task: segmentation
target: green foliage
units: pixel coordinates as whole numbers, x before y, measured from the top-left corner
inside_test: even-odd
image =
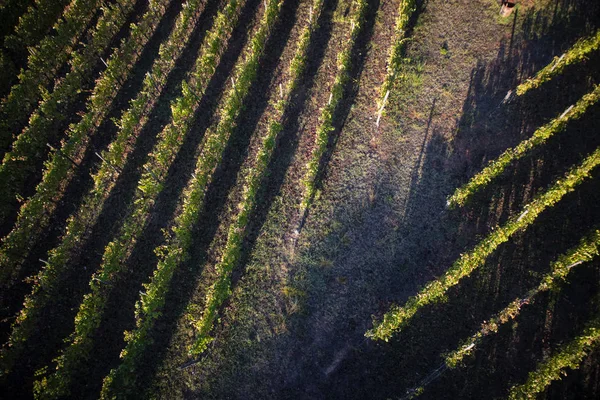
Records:
[[[318,174],[321,160],[326,151],[330,132],[334,131],[333,120],[333,115],[343,96],[344,88],[350,78],[349,74],[352,62],[352,53],[354,44],[362,29],[366,12],[369,6],[367,2],[363,0],[355,0],[356,8],[353,17],[353,26],[349,40],[344,44],[344,48],[338,56],[337,63],[338,68],[334,83],[331,91],[329,103],[321,110],[320,123],[316,132],[315,148],[313,150],[307,165],[307,171],[301,182],[305,188],[301,207],[302,210],[307,210],[316,192],[316,178]]]
[[[2,102],[0,109],[0,150],[5,151],[12,141],[14,132],[24,118],[30,114],[36,106],[41,97],[43,89],[49,84],[60,67],[68,60],[77,38],[85,29],[94,16],[96,9],[104,2],[101,0],[72,0],[62,17],[56,23],[53,28],[56,34],[46,36],[37,46],[29,48],[29,54],[27,68],[20,73],[18,77],[19,83],[13,86],[9,94]]]
[[[0,251],[0,281],[4,287],[8,286],[17,275],[19,268],[42,230],[48,226],[51,211],[56,207],[53,202],[66,185],[66,180],[73,172],[73,166],[66,156],[75,157],[83,152],[88,140],[87,134],[97,128],[100,120],[106,115],[107,109],[119,88],[118,79],[123,78],[130,72],[136,58],[147,41],[144,36],[156,29],[165,9],[157,6],[168,4],[168,0],[153,0],[156,10],[147,12],[136,26],[141,27],[138,31],[142,36],[136,35],[130,36],[108,62],[108,67],[99,80],[88,104],[88,111],[79,123],[69,128],[68,135],[60,151],[54,153],[45,164],[45,170],[42,182],[38,185],[36,194],[21,209],[16,227],[3,241]],[[96,195],[88,196],[79,214],[71,216],[67,222],[67,228],[60,245],[50,252],[48,262],[36,278],[32,291],[27,297],[17,320],[13,325],[8,347],[3,350],[0,357],[0,364],[4,372],[10,370],[26,345],[26,341],[36,332],[41,310],[52,301],[60,299],[55,287],[66,270],[68,261],[72,253],[84,239],[88,230],[97,216],[100,196],[106,196],[104,190],[100,190]]]
[[[556,261],[552,263],[550,272],[543,277],[539,285],[528,292],[525,297],[515,299],[506,307],[487,321],[482,324],[481,329],[467,340],[457,349],[445,356],[445,362],[450,368],[454,368],[460,365],[466,357],[474,353],[476,347],[481,341],[485,337],[497,332],[500,326],[515,319],[519,314],[521,309],[524,304],[529,304],[539,294],[557,287],[560,282],[564,280],[572,268],[585,262],[591,261],[595,257],[599,255],[600,237],[600,229],[595,229],[588,235],[583,238],[578,245],[570,249],[564,254],[560,255]]]
[[[0,170],[0,185],[3,189],[0,193],[0,223],[5,222],[5,218],[14,210],[14,196],[21,194],[27,184],[27,180],[35,169],[36,164],[45,154],[46,144],[51,137],[58,122],[65,120],[65,111],[69,105],[76,101],[84,83],[92,74],[94,66],[120,28],[126,21],[127,15],[120,11],[122,7],[127,13],[134,9],[135,0],[120,0],[115,4],[104,8],[105,12],[99,20],[93,32],[93,36],[87,46],[71,55],[70,65],[71,69],[67,75],[57,84],[53,92],[46,96],[30,119],[29,124],[17,137],[13,143],[11,151],[5,154]],[[12,99],[9,94],[8,100]]]
[[[591,53],[600,49],[600,29],[593,36],[580,40],[570,49],[560,57],[555,57],[552,62],[537,73],[536,76],[519,85],[516,90],[517,95],[522,96],[530,90],[538,88],[544,83],[561,74],[565,68],[571,65],[583,62],[588,58]]]
[[[513,386],[510,390],[508,397],[509,400],[532,399],[537,398],[537,394],[542,393],[553,381],[560,380],[562,376],[567,374],[567,369],[577,370],[584,358],[600,345],[600,315],[596,315],[588,324],[581,334],[570,342],[562,346],[546,360],[538,364],[537,369],[529,373],[528,379],[524,384]]]
[[[14,228],[2,241],[0,249],[0,286],[8,287],[18,274],[22,265],[33,245],[48,226],[52,214],[65,188],[75,174],[75,168],[71,161],[80,159],[84,154],[91,139],[101,122],[105,118],[111,104],[134,65],[147,41],[146,37],[156,28],[162,16],[161,7],[145,14],[138,24],[134,26],[136,34],[131,35],[108,60],[108,66],[96,83],[87,105],[87,112],[77,124],[71,125],[67,131],[60,150],[53,152],[45,163],[41,182],[37,185],[35,194],[22,205]],[[123,147],[116,149],[123,154]],[[161,0],[164,6],[168,2]]]
[[[37,398],[62,398],[67,396],[73,373],[85,362],[90,359],[94,334],[101,322],[106,302],[111,291],[113,282],[121,271],[121,267],[127,255],[125,248],[112,241],[107,247],[100,270],[95,273],[90,282],[91,292],[85,296],[75,319],[75,330],[69,339],[70,345],[64,349],[58,358],[54,360],[56,367],[54,373],[48,377],[43,377],[34,383],[35,394]],[[142,102],[146,106],[151,98],[160,96],[155,91],[156,86],[164,86],[168,71],[172,69],[190,37],[204,3],[200,0],[189,0],[182,9],[174,29],[165,43],[160,46],[159,57],[152,66],[153,76],[158,76],[163,79],[150,82],[150,76],[145,81],[143,90],[132,103],[132,107],[123,117],[119,125],[121,131],[105,158],[109,162],[121,165],[124,146],[119,140],[130,138],[133,127],[131,115],[148,108],[137,104]],[[139,45],[135,50],[130,46],[123,46],[132,54],[138,54],[140,49],[144,46],[153,30],[157,27],[163,14],[162,7],[167,5],[167,0],[160,3],[154,3],[149,7],[150,11],[140,23],[133,40]],[[119,74],[105,73],[111,78]],[[131,234],[131,224],[126,232]],[[102,179],[99,184],[106,187]],[[109,63],[109,71],[113,64]]]
[[[258,30],[250,42],[243,63],[237,66],[235,74],[235,86],[231,88],[225,99],[221,118],[214,132],[209,134],[197,164],[193,179],[184,192],[182,212],[176,217],[172,236],[168,235],[167,244],[155,250],[159,261],[150,282],[144,285],[146,293],[136,302],[136,329],[127,336],[127,344],[121,355],[122,361],[118,368],[112,370],[105,379],[102,391],[102,398],[115,398],[132,390],[135,379],[135,369],[147,345],[150,332],[164,305],[168,287],[176,267],[184,260],[192,243],[191,230],[197,221],[204,204],[204,195],[212,173],[221,161],[222,154],[228,139],[235,126],[235,121],[241,109],[243,100],[246,96],[255,77],[264,46],[280,13],[281,0],[270,0]]]
[[[29,4],[27,1],[19,0],[5,0],[0,3],[0,16],[2,19],[2,24],[0,24],[0,37],[4,37],[12,32],[18,24],[19,18],[27,12],[27,8]]]
[[[206,40],[201,49],[201,57],[197,60],[193,78],[182,86],[182,96],[173,103],[173,121],[161,132],[159,142],[153,151],[150,160],[145,167],[147,172],[142,179],[139,188],[145,187],[146,193],[135,201],[135,207],[131,217],[127,219],[124,226],[128,227],[114,243],[118,248],[130,246],[142,230],[144,222],[165,178],[168,170],[184,140],[207,84],[217,65],[227,38],[237,23],[243,1],[230,0],[226,7],[217,15],[212,29],[206,36]],[[149,342],[149,332],[156,319],[160,316],[165,294],[173,272],[183,256],[182,252],[164,246],[155,250],[163,264],[158,266],[150,283],[145,285],[145,292],[136,304],[136,329],[126,334],[127,345],[121,355],[123,359],[122,364],[105,378],[102,394],[105,398],[118,397],[133,390],[134,380],[131,376],[136,364]],[[178,218],[178,226],[190,227],[196,220],[201,207],[201,198],[199,193],[190,193],[190,197],[184,206],[188,213]],[[182,227],[173,229],[177,239],[188,246],[191,241],[191,232]],[[207,142],[204,147],[211,147]]]
[[[201,354],[212,340],[210,333],[221,306],[231,293],[230,283],[231,273],[233,269],[237,264],[241,255],[241,249],[249,219],[256,205],[258,192],[261,182],[266,176],[268,172],[267,168],[274,152],[274,146],[278,135],[282,128],[283,114],[291,99],[291,95],[295,88],[301,83],[306,64],[308,48],[323,4],[323,0],[313,0],[314,18],[307,25],[300,37],[297,49],[289,67],[289,79],[282,96],[279,100],[279,92],[271,97],[271,105],[275,111],[270,117],[267,123],[268,129],[256,158],[255,166],[246,177],[243,190],[243,197],[238,207],[239,211],[234,221],[229,227],[227,241],[221,260],[216,267],[218,277],[207,293],[201,317],[197,319],[193,314],[188,318],[195,327],[197,334],[194,343],[188,352],[191,356],[196,357]]]
[[[569,123],[580,118],[585,114],[589,107],[597,103],[600,98],[600,85],[597,85],[591,92],[583,96],[574,106],[569,108],[561,115],[535,131],[530,138],[523,141],[514,148],[509,148],[496,159],[490,162],[483,170],[478,173],[465,185],[457,189],[453,195],[448,199],[448,207],[453,208],[459,206],[464,206],[475,193],[490,184],[494,178],[498,176],[512,163],[520,159],[533,149],[546,143],[552,136],[565,130]]]
[[[380,89],[380,95],[379,108],[384,107],[383,100],[387,93],[391,89],[395,79],[396,79],[402,68],[404,50],[407,42],[405,36],[408,23],[412,15],[416,10],[416,0],[401,0],[400,3],[394,31],[395,35],[394,42],[391,48],[387,65],[387,74]]]
[[[14,32],[4,38],[4,47],[14,52],[23,52],[29,47],[34,46],[43,38],[49,28],[52,27],[70,0],[36,0],[34,5],[30,6],[25,14],[19,18],[19,23],[15,28]]]
[[[44,37],[48,31],[56,22],[63,10],[70,0],[35,0],[34,4],[29,6],[25,13],[18,18],[18,22],[13,31],[8,35],[0,34],[0,38],[4,38],[2,47],[0,50],[0,95],[5,95],[10,89],[17,79],[18,71],[17,66],[26,61],[29,54],[28,47],[35,47]],[[0,10],[2,24],[6,28],[14,28],[11,26],[5,26],[10,24],[10,18],[3,13],[4,10]],[[29,3],[26,1],[21,1],[24,7]],[[4,29],[0,28],[3,33]]]
[[[600,164],[600,148],[598,148],[579,165],[573,168],[561,179],[556,181],[547,191],[542,193],[524,207],[523,212],[518,216],[511,217],[503,226],[499,226],[470,251],[461,255],[459,259],[451,266],[441,278],[427,284],[416,296],[410,297],[403,307],[395,306],[385,314],[383,320],[375,324],[374,328],[368,331],[365,336],[375,339],[387,341],[396,332],[402,329],[416,313],[423,306],[443,301],[448,289],[456,285],[463,278],[471,274],[474,270],[483,265],[489,255],[501,244],[506,242],[517,232],[522,231],[529,227],[543,211],[554,206],[568,193],[572,192],[577,186],[590,176],[592,170]]]

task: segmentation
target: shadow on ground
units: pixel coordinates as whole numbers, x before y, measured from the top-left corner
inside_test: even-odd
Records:
[[[557,1],[554,6],[539,12],[527,11],[515,21],[511,38],[502,39],[496,60],[481,62],[472,70],[469,91],[452,138],[435,124],[436,100],[432,102],[421,148],[410,181],[409,195],[393,242],[379,232],[389,226],[389,206],[385,204],[390,177],[378,176],[382,186],[375,189],[376,200],[325,238],[304,251],[306,267],[300,288],[308,293],[305,314],[297,316],[291,330],[301,375],[280,392],[281,398],[379,398],[402,397],[406,390],[415,386],[442,362],[440,354],[453,349],[495,312],[536,284],[557,256],[576,244],[587,231],[600,223],[600,172],[595,174],[553,208],[543,213],[532,227],[499,248],[478,271],[448,292],[448,302],[422,309],[407,328],[388,343],[367,342],[362,335],[370,327],[369,314],[380,316],[393,303],[402,304],[426,283],[440,276],[460,254],[469,250],[494,227],[521,210],[524,205],[600,145],[596,132],[600,121],[600,107],[594,105],[585,116],[530,155],[512,165],[495,183],[478,194],[468,206],[455,212],[446,210],[446,196],[504,150],[530,136],[535,129],[557,116],[600,81],[598,55],[581,65],[571,67],[563,76],[520,99],[504,102],[508,91],[570,47],[576,39],[597,29],[599,6],[592,1]],[[579,331],[594,308],[588,298],[598,296],[598,262],[574,272],[570,284],[557,294],[542,296],[514,323],[486,342],[468,367],[447,374],[430,385],[422,398],[473,398],[505,396],[511,384],[522,382],[543,356]],[[592,380],[589,386],[575,382],[576,392],[593,398],[597,391]],[[550,393],[558,398],[569,389],[561,386]],[[597,374],[597,368],[590,366],[580,374]],[[347,210],[337,208],[332,215],[347,215]],[[394,254],[390,262],[384,254]]]

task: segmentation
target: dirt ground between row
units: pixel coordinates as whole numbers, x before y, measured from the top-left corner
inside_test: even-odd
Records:
[[[439,276],[460,254],[475,245],[494,225],[501,223],[596,143],[586,134],[572,152],[553,163],[551,153],[535,154],[547,163],[528,161],[516,165],[493,191],[486,191],[473,205],[455,213],[445,210],[446,196],[507,147],[517,144],[587,91],[598,79],[592,66],[516,104],[501,104],[508,91],[594,29],[598,7],[583,1],[524,2],[510,18],[500,19],[496,1],[427,1],[420,7],[403,71],[406,78],[396,84],[380,129],[375,128],[378,92],[384,73],[396,2],[373,2],[378,9],[364,62],[346,113],[341,112],[320,192],[295,247],[290,246],[290,221],[299,201],[293,183],[303,158],[300,147],[274,202],[222,323],[223,328],[211,353],[186,379],[188,397],[219,398],[382,398],[400,396],[439,363],[439,354],[452,348],[513,296],[529,288],[551,260],[580,237],[576,226],[595,216],[593,187],[582,188],[582,195],[566,199],[566,208],[540,221],[541,228],[515,238],[488,262],[484,271],[452,293],[450,305],[426,313],[406,335],[386,346],[366,341],[363,335],[372,325],[372,315],[380,317],[392,302],[402,303],[426,282]],[[485,392],[480,381],[469,386],[465,383],[483,368],[504,371],[503,359],[495,358],[486,366],[482,360],[459,381],[470,389],[447,383],[449,391],[435,390],[430,396],[478,398]],[[529,361],[514,370],[510,379],[499,379],[494,393],[500,395],[515,381],[522,380],[538,354],[534,349]],[[574,131],[594,126],[598,110]],[[536,266],[527,276],[511,276],[511,269],[526,273],[532,261]],[[566,217],[573,219],[571,225],[559,222]],[[539,321],[532,315],[531,327]],[[577,212],[572,204],[583,204]],[[586,289],[593,294],[595,285]]]

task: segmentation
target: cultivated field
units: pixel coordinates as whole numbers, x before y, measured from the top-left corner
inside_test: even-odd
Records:
[[[597,399],[600,395],[600,4],[595,0],[519,0],[509,16],[500,16],[500,0],[3,0],[0,9],[0,396],[7,399],[496,399]]]

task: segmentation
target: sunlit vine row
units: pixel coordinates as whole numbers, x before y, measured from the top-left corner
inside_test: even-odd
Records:
[[[95,65],[100,62],[99,58],[127,20],[128,14],[132,11],[135,4],[135,0],[118,0],[117,3],[104,7],[105,12],[99,21],[90,42],[80,51],[73,53],[71,60],[71,70],[56,86],[53,92],[46,95],[37,110],[31,117],[28,125],[17,137],[13,143],[10,151],[6,153],[0,166],[0,185],[3,189],[0,193],[0,222],[15,209],[14,197],[22,193],[29,178],[36,168],[36,164],[43,159],[48,141],[52,137],[58,123],[68,117],[65,112],[71,104],[76,101],[86,80],[90,79]]]
[[[194,357],[202,353],[211,341],[210,332],[218,314],[218,310],[231,293],[230,286],[231,272],[239,261],[242,245],[250,217],[256,206],[257,196],[261,183],[268,173],[267,168],[272,157],[279,132],[282,130],[283,115],[290,102],[292,93],[301,83],[307,60],[309,44],[323,5],[323,0],[314,0],[312,7],[314,15],[302,33],[294,57],[290,62],[288,83],[281,92],[281,99],[277,99],[280,93],[274,94],[271,100],[274,111],[267,123],[267,133],[264,137],[254,165],[245,180],[243,190],[243,196],[238,207],[239,211],[229,228],[227,239],[220,262],[216,266],[217,278],[207,293],[201,317],[189,316],[196,331],[194,343],[189,350],[189,354]]]
[[[505,150],[499,157],[492,161],[482,170],[478,173],[466,184],[456,190],[453,195],[449,197],[447,204],[451,208],[460,206],[464,206],[475,193],[481,190],[491,183],[493,179],[499,176],[511,164],[523,157],[534,149],[544,144],[553,136],[565,130],[570,123],[579,119],[587,112],[590,107],[597,103],[600,98],[600,85],[597,85],[591,92],[583,96],[574,106],[570,107],[559,116],[535,131],[531,137],[519,143],[516,147]]]
[[[57,71],[69,58],[78,38],[84,31],[94,16],[99,6],[103,4],[104,0],[72,0],[62,18],[57,21],[54,27],[56,35],[48,35],[36,46],[29,49],[29,54],[26,68],[18,76],[18,83],[12,87],[9,94],[2,102],[0,106],[0,152],[5,152],[13,140],[15,130],[23,120],[29,116],[36,106],[42,95],[47,95],[44,89],[54,78]]]
[[[445,362],[449,367],[454,368],[461,364],[465,358],[474,353],[479,343],[486,337],[498,332],[500,327],[508,322],[513,320],[519,315],[521,310],[524,305],[529,304],[540,294],[555,288],[565,280],[571,269],[583,263],[590,261],[599,254],[600,238],[600,230],[596,229],[589,235],[583,238],[579,244],[562,255],[551,265],[551,271],[543,277],[540,284],[536,287],[528,291],[524,297],[520,297],[514,300],[502,310],[487,321],[482,324],[481,329],[467,340],[457,349],[445,355]]]
[[[110,294],[110,284],[105,276],[107,272],[105,269],[96,273],[90,282],[92,292],[85,296],[75,320],[75,330],[69,339],[69,344],[55,361],[56,365],[55,371],[48,377],[43,377],[34,383],[34,392],[37,398],[62,398],[69,395],[69,388],[74,372],[90,359],[94,335],[101,322],[108,295]],[[182,51],[189,39],[202,9],[203,0],[189,0],[183,7],[177,20],[175,28],[159,51],[159,59],[155,61],[153,70],[155,79],[158,74],[158,81],[154,84],[163,84],[169,71]],[[160,19],[163,13],[156,13],[156,20]],[[152,90],[148,86],[145,90]]]
[[[554,381],[560,380],[566,374],[568,369],[573,370],[578,370],[584,358],[600,345],[600,315],[596,315],[588,323],[582,333],[566,344],[561,346],[546,360],[538,364],[536,370],[529,373],[528,377],[526,382],[520,385],[516,385],[511,388],[508,397],[509,400],[516,400],[535,399],[539,393],[544,392],[549,385]]]
[[[163,16],[168,0],[153,0],[147,13],[142,17],[139,23],[133,26],[131,34],[107,62],[108,66],[96,83],[87,105],[87,112],[79,122],[70,126],[60,149],[54,151],[45,163],[42,180],[36,187],[36,193],[22,205],[14,228],[2,241],[0,249],[0,287],[7,287],[18,274],[22,264],[34,244],[48,226],[53,212],[66,187],[78,170],[74,160],[82,159],[91,139],[106,116],[112,103],[119,92],[140,56],[144,47]]]
[[[301,213],[308,209],[315,196],[317,189],[317,184],[316,179],[320,169],[320,165],[327,148],[331,132],[335,129],[333,125],[334,121],[333,119],[335,110],[343,99],[344,90],[350,79],[350,71],[353,61],[353,48],[357,38],[362,30],[365,16],[369,6],[367,2],[363,0],[355,0],[353,4],[355,8],[351,23],[352,27],[350,37],[344,44],[344,48],[338,56],[337,63],[337,72],[328,103],[322,109],[319,121],[319,125],[316,131],[315,146],[310,156],[307,166],[307,171],[302,180],[304,188],[303,199],[301,205]]]
[[[13,367],[27,346],[27,342],[38,330],[37,323],[46,305],[60,298],[60,294],[57,290],[71,254],[72,249],[82,242],[86,228],[81,222],[72,218],[62,239],[61,244],[50,252],[49,258],[44,267],[35,278],[32,290],[25,300],[16,320],[13,324],[9,340],[0,353],[0,367],[4,373],[8,373]],[[160,3],[165,4],[170,0],[158,0],[151,4],[161,11]],[[3,277],[10,277],[13,272],[3,270]],[[154,14],[157,10],[150,10],[146,13]],[[96,210],[86,210],[91,213]]]
[[[416,0],[401,0],[399,6],[398,13],[394,30],[394,41],[390,49],[389,58],[387,64],[387,73],[381,86],[380,90],[379,109],[383,108],[385,105],[384,103],[388,93],[391,89],[394,81],[401,70],[401,66],[403,61],[403,54],[407,41],[406,34],[406,30],[411,17],[416,10],[417,6]]]
[[[565,68],[576,63],[580,63],[589,58],[590,54],[600,49],[600,29],[595,34],[587,38],[580,40],[569,50],[559,57],[555,57],[551,63],[542,69],[532,78],[519,85],[516,90],[517,95],[522,96],[530,90],[538,88],[544,83],[561,74]]]
[[[388,341],[394,333],[403,329],[420,308],[443,301],[448,290],[459,283],[459,281],[484,264],[488,256],[492,254],[501,244],[506,242],[516,233],[524,230],[530,226],[542,212],[554,206],[567,194],[573,191],[577,186],[590,177],[591,172],[600,164],[600,148],[584,159],[582,163],[572,168],[565,176],[558,180],[546,191],[536,196],[530,203],[525,206],[520,214],[512,217],[503,225],[497,227],[486,237],[470,251],[461,255],[459,259],[448,269],[442,277],[429,283],[414,296],[410,297],[403,307],[395,305],[384,316],[382,321],[376,323],[373,329],[369,330],[365,335],[370,338]]]
[[[144,285],[145,290],[136,304],[135,318],[137,327],[125,335],[126,345],[121,354],[121,364],[111,371],[104,381],[101,395],[103,399],[116,398],[132,391],[135,386],[137,365],[151,340],[150,332],[155,322],[161,314],[174,270],[184,258],[192,241],[191,227],[195,225],[203,205],[204,193],[211,175],[220,162],[222,154],[228,139],[235,126],[235,120],[242,107],[242,102],[256,76],[260,58],[264,51],[265,45],[279,16],[282,0],[270,0],[268,4],[257,31],[252,38],[243,63],[236,68],[235,77],[235,85],[228,92],[218,125],[214,132],[209,133],[190,183],[184,192],[181,213],[177,216],[170,242],[156,250],[159,260],[150,282]]]

